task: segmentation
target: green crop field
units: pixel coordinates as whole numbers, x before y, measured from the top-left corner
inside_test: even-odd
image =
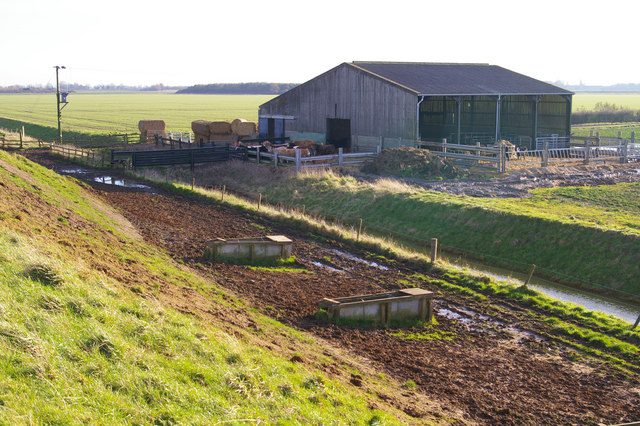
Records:
[[[583,109],[586,110],[593,110],[597,103],[606,103],[613,104],[635,110],[640,110],[640,93],[577,93],[573,98],[573,110],[575,111]]]
[[[137,132],[137,122],[142,119],[161,119],[165,121],[169,131],[190,131],[190,122],[197,119],[218,120],[231,120],[237,118],[257,120],[258,106],[274,96],[268,95],[178,95],[167,93],[116,93],[112,94],[72,93],[69,97],[69,103],[63,112],[63,130],[94,134],[109,133]],[[50,127],[56,127],[56,112],[55,95],[51,94],[2,94],[0,98],[0,117]]]

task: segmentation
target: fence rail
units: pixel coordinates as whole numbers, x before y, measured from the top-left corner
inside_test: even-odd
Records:
[[[380,152],[380,147],[374,152],[344,153],[343,148],[339,148],[337,154],[310,156],[301,156],[301,149],[294,149],[295,156],[280,155],[277,151],[271,153],[267,152],[261,152],[259,147],[247,149],[248,157],[255,158],[258,163],[266,159],[273,162],[274,166],[290,163],[294,165],[297,171],[309,168],[328,168],[338,166],[348,166],[362,164],[371,159],[376,157]]]
[[[115,165],[119,164],[130,165],[135,168],[140,167],[150,167],[188,164],[193,169],[196,163],[197,164],[227,161],[231,159],[246,159],[247,149],[242,147],[235,148],[228,145],[200,148],[159,150],[137,151],[131,151],[111,150],[111,164]]]
[[[428,141],[418,141],[415,147],[428,149],[434,154],[443,158],[449,158],[477,165],[483,166],[487,165],[501,173],[506,172],[506,149],[505,145],[495,146],[468,145],[447,143],[447,139],[443,139],[442,142]]]

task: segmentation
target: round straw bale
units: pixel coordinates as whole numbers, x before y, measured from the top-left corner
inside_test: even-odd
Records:
[[[143,132],[144,131],[159,131],[164,132],[165,128],[165,122],[162,120],[140,120],[138,124],[139,131]]]
[[[229,122],[223,121],[214,121],[209,124],[209,130],[211,134],[231,134],[231,125]]]
[[[192,121],[191,126],[192,131],[201,135],[207,135],[208,138],[208,136],[210,132],[209,130],[209,126],[210,122],[205,120],[194,120],[196,121]]]
[[[246,122],[246,120],[241,118],[235,118],[231,123],[231,129],[234,134],[237,134],[237,126],[240,124],[238,123]]]
[[[257,124],[254,122],[246,121],[242,121],[244,122],[241,122],[236,125],[236,129],[234,133],[239,136],[249,136],[253,135],[257,133]]]

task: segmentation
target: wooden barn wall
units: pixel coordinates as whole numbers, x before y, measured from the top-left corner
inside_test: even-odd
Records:
[[[351,119],[351,134],[361,136],[408,139],[415,141],[415,121],[417,96],[384,81],[367,75],[346,65],[342,65],[308,82],[293,89],[263,105],[260,110],[260,114],[271,114],[290,115],[297,118],[292,121],[287,121],[287,130],[314,133],[326,133],[326,118]]]

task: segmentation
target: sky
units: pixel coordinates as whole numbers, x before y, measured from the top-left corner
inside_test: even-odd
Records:
[[[343,62],[363,60],[429,62],[481,62],[499,65],[542,80],[601,85],[620,83],[640,83],[640,57],[638,53],[640,1],[634,0],[584,1],[562,0],[509,1],[489,0],[418,0],[370,1],[348,0],[297,1],[281,0],[172,1],[122,0],[0,0],[0,53],[4,59],[0,72],[0,85],[55,83],[54,65],[66,65],[61,75],[64,81],[88,84],[119,84],[142,85],[158,83],[181,85],[232,82],[303,82]]]

